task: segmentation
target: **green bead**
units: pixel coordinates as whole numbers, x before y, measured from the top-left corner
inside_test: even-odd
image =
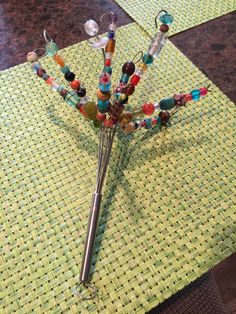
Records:
[[[63,74],[67,74],[65,73],[70,72],[70,68],[67,66],[63,66],[65,67],[61,67],[60,69]]]
[[[171,24],[172,24],[172,23],[174,20],[173,16],[171,14],[167,13],[166,13],[162,15],[161,15],[159,19],[160,19],[160,21],[164,24],[168,24],[166,25]]]
[[[47,53],[49,56],[53,56],[57,54],[58,50],[59,50],[57,45],[55,44],[57,43],[55,43],[51,41],[52,42],[48,42],[45,47],[45,49]]]
[[[172,109],[175,105],[175,101],[173,97],[170,98],[162,99],[159,104],[161,110],[168,110]]]
[[[97,120],[94,120],[93,123],[94,127],[99,128],[101,124],[101,121]]]
[[[67,94],[66,95],[64,99],[66,103],[72,107],[74,107],[75,108],[77,103],[81,100],[80,99],[74,92],[70,92]]]
[[[153,61],[153,56],[148,54],[149,53],[145,53],[142,59],[143,63],[148,64],[146,65],[150,65]]]
[[[112,68],[108,66],[107,65],[104,69],[105,72],[111,75],[112,73]]]

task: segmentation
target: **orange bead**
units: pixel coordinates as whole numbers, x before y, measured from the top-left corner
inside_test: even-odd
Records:
[[[109,40],[105,48],[106,53],[107,52],[114,53],[115,49],[115,39],[109,39]]]
[[[80,81],[78,80],[75,80],[71,81],[70,85],[72,89],[77,90],[80,88]]]
[[[65,62],[64,61],[60,55],[56,54],[57,55],[53,55],[55,56],[53,57],[55,61],[56,61],[59,66],[60,64],[60,67],[64,67],[65,66]]]

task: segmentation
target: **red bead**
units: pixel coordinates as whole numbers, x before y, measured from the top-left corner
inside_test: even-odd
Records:
[[[154,104],[150,103],[145,103],[144,105],[143,103],[142,110],[145,115],[151,115],[155,110]]]
[[[105,66],[110,66],[111,64],[111,59],[109,58],[108,57],[105,61]]]
[[[49,77],[46,81],[46,83],[50,85],[50,83],[51,85],[54,80],[54,78],[53,77]]]
[[[72,89],[77,90],[80,88],[80,81],[78,80],[74,80],[70,82],[70,85]]]
[[[98,112],[97,113],[97,117],[96,115],[97,120],[102,121],[104,121],[106,118],[106,114],[105,114]]]
[[[206,96],[208,92],[208,89],[205,87],[201,88],[199,90],[201,94],[201,96]]]
[[[109,128],[113,127],[113,122],[110,118],[109,120],[105,120],[104,123],[105,128],[106,127],[111,127]]]
[[[184,98],[185,98],[186,102],[189,101],[193,100],[192,99],[192,95],[190,94],[186,94]]]
[[[154,118],[153,117],[152,122],[153,126],[157,124],[157,120]]]
[[[86,118],[87,114],[85,110],[84,111],[84,106],[85,105],[78,103],[77,102],[76,107]]]
[[[159,118],[160,116],[161,120],[164,124],[168,122],[170,118],[170,113],[167,111],[162,111],[159,113]]]
[[[145,127],[146,125],[146,121],[142,121],[141,123],[141,127]]]
[[[160,31],[164,33],[168,32],[169,28],[170,27],[166,24],[162,24],[160,27]]]
[[[135,74],[134,74],[131,79],[130,83],[135,86],[138,84],[141,78],[139,75]]]
[[[130,62],[126,62],[123,66],[122,69],[122,73],[128,74],[130,76],[134,73],[135,69],[135,65],[132,61],[128,61]]]
[[[131,84],[128,84],[126,88],[125,93],[128,97],[129,96],[133,94],[135,90],[135,86]]]
[[[63,97],[65,97],[68,92],[67,90],[63,89],[60,91],[60,95]]]

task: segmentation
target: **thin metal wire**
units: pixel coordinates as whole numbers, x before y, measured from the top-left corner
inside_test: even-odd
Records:
[[[155,18],[155,25],[157,29],[158,27],[157,22],[157,18],[158,18],[161,12],[168,13],[166,10],[163,10],[159,11]]]
[[[49,33],[48,34],[47,30],[44,30],[43,32],[43,36],[46,42],[46,43],[53,42],[53,40]],[[51,39],[48,39],[48,35],[49,37]]]
[[[80,282],[76,287],[75,292],[75,294],[81,298],[83,300],[89,300],[94,299],[97,295],[97,290],[95,286],[95,285],[88,283],[84,283]],[[82,286],[85,288],[90,288],[91,290],[91,295],[89,296],[84,295],[83,293],[78,291],[78,289],[81,285]]]
[[[142,58],[143,57],[143,53],[141,50],[137,53],[136,53],[132,61],[135,63],[139,62]],[[140,53],[141,55],[141,57],[137,60],[136,61],[134,60]]]

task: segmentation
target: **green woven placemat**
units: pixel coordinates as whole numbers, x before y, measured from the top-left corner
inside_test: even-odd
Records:
[[[74,289],[79,280],[79,276],[91,196],[94,187],[96,170],[98,135],[89,122],[85,122],[77,112],[65,104],[57,93],[52,92],[46,84],[32,73],[29,64],[25,63],[0,73],[1,180],[0,257],[0,313],[116,313],[143,313],[165,300],[236,250],[236,215],[233,200],[235,181],[233,139],[235,106],[213,83],[210,95],[196,103],[192,103],[174,117],[172,127],[161,132],[157,130],[141,131],[129,136],[118,135],[115,142],[102,205],[103,210],[97,236],[92,279],[99,291],[99,297],[93,301],[81,301],[74,293]],[[160,58],[156,59],[145,79],[141,82],[131,100],[130,105],[141,104],[145,101],[157,101],[166,96],[171,96],[176,92],[189,92],[192,88],[207,85],[209,81],[174,45],[168,42]],[[63,50],[62,55],[86,85],[90,97],[95,99],[98,74],[101,68],[102,56],[96,51],[92,51],[86,41]],[[133,57],[138,50],[145,50],[150,40],[146,33],[135,23],[117,30],[117,50],[113,77],[119,79],[121,64]],[[50,59],[46,58],[41,62],[54,77],[60,77],[59,71]]]
[[[165,9],[174,16],[174,22],[170,29],[169,34],[172,35],[203,23],[233,11],[236,10],[236,0],[171,0],[173,1],[165,0],[143,0],[139,1],[133,0],[115,0],[130,16],[152,36],[155,34],[155,25],[154,21],[157,14],[160,10]],[[202,39],[204,42],[204,35]]]

